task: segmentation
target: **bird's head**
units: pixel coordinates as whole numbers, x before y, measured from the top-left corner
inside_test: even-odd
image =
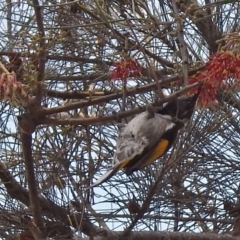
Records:
[[[192,96],[187,96],[181,97],[172,101],[165,103],[161,109],[157,110],[157,114],[158,113],[162,115],[167,115],[171,117],[174,121],[175,122],[189,120],[191,117],[193,113],[195,105],[199,95],[199,93],[196,94]]]

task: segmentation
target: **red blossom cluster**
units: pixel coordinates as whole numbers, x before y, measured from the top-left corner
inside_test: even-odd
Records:
[[[127,55],[128,56],[125,56],[119,61],[113,63],[114,69],[111,71],[110,76],[112,80],[119,80],[126,81],[129,77],[133,77],[133,78],[141,76],[142,67],[140,65],[137,61],[136,59],[132,58]]]
[[[201,82],[203,83],[199,97],[198,103],[203,106],[210,105],[214,103],[216,99],[217,91],[224,85],[226,90],[227,85],[229,88],[233,82],[240,82],[240,56],[232,52],[228,51],[224,51],[222,52],[218,52],[210,56],[209,60],[204,69],[200,71],[196,74],[190,77],[189,78],[189,84],[193,84],[197,82]],[[111,73],[110,76],[112,80],[119,80],[126,81],[130,77],[139,77],[141,74],[142,68],[139,63],[134,59],[125,54],[120,61],[118,61],[113,64],[114,68]],[[199,90],[194,89],[190,93],[192,94]]]
[[[15,103],[19,95],[24,96],[26,95],[22,84],[20,83],[22,82],[17,81],[16,76],[16,75],[13,71],[11,74],[3,73],[1,74],[0,79],[0,99],[4,101],[8,101],[8,99],[11,103]]]
[[[199,97],[199,104],[205,106],[213,103],[216,99],[217,91],[225,84],[230,84],[230,86],[234,79],[236,82],[240,80],[240,57],[232,52],[218,52],[209,57],[209,61],[206,65],[204,69],[189,78],[189,85],[198,82],[203,82],[203,83]]]

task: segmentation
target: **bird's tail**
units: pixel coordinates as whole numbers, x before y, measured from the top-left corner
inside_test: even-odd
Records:
[[[124,159],[126,160],[117,163],[110,169],[101,177],[89,187],[86,189],[89,189],[93,187],[97,186],[104,182],[108,180],[120,170],[124,168],[130,161],[132,159]]]

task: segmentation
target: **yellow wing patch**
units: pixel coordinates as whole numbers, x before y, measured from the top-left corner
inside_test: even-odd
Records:
[[[156,159],[160,157],[164,154],[165,151],[168,146],[169,142],[169,141],[164,139],[160,141],[156,146],[145,162],[142,163],[144,164],[140,167],[144,167],[150,164]],[[128,158],[124,160],[120,164],[117,169],[120,170],[124,168],[131,162],[133,158]]]
[[[123,160],[121,164],[119,165],[118,170],[122,169],[127,166],[132,159],[133,158],[128,158],[124,160]]]
[[[153,150],[151,154],[149,155],[148,159],[144,162],[142,167],[144,167],[150,164],[156,159],[162,156],[167,148],[169,143],[169,141],[164,139],[160,141]]]

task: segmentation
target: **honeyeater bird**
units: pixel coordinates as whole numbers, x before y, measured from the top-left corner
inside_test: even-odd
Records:
[[[171,148],[177,136],[179,130],[184,126],[185,122],[191,118],[199,93],[192,96],[176,98],[170,102],[166,103],[160,108],[154,109],[151,105],[147,105],[146,111],[133,118],[122,130],[118,138],[112,166],[106,173],[93,184],[90,188],[98,185],[108,180],[121,169],[125,169],[125,173],[128,175],[132,174],[134,171],[139,170],[152,163],[153,161],[162,156]]]

